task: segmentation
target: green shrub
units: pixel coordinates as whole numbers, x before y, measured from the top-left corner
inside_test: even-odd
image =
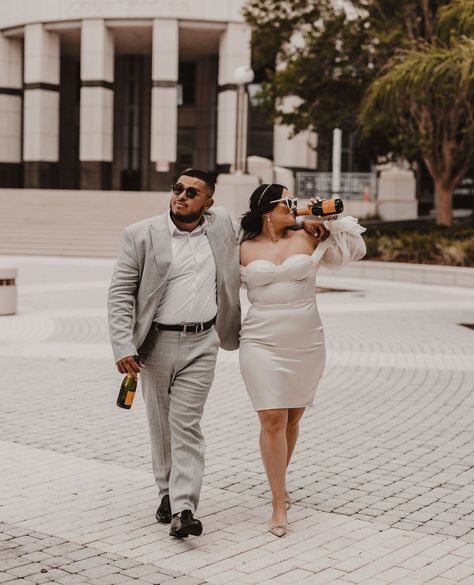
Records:
[[[396,262],[402,262],[426,264],[435,264],[455,266],[474,266],[474,229],[463,227],[449,229],[432,226],[425,226],[421,228],[398,228],[379,226],[374,228],[369,225],[367,232],[363,235],[367,245],[367,252],[366,259]]]
[[[464,253],[464,258],[465,266],[474,266],[474,235],[472,237],[462,242],[461,246]]]

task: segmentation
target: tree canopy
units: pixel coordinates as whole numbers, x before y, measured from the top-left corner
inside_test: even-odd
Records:
[[[472,68],[474,28],[474,0],[326,0],[252,0],[245,6],[244,15],[252,27],[254,66],[265,70],[266,81],[260,93],[262,106],[276,122],[289,125],[295,134],[307,128],[326,133],[336,127],[359,131],[367,153],[374,159],[385,155],[413,160],[423,158],[436,184],[443,173],[444,192],[454,188],[452,181],[462,177],[472,160],[473,111],[472,88],[474,74]],[[279,107],[282,99],[289,94],[302,98],[291,112]],[[451,150],[451,157],[446,157],[446,150]]]
[[[369,136],[373,129],[379,130],[386,121],[391,121],[390,134],[391,143],[399,150],[420,155],[434,180],[438,223],[448,225],[452,224],[452,194],[456,185],[466,174],[474,163],[474,39],[472,33],[474,26],[474,4],[457,0],[450,5],[440,9],[433,25],[433,36],[431,42],[419,40],[414,48],[401,50],[393,56],[370,86],[362,102],[359,121],[364,133]],[[469,32],[472,37],[464,36],[463,32]]]
[[[337,4],[331,0],[252,0],[244,7],[244,15],[253,29],[252,40],[254,67],[265,70],[267,80],[260,94],[262,105],[275,120],[293,126],[295,133],[314,126],[320,132],[329,131],[336,127],[354,129],[361,102],[368,86],[388,60],[398,49],[411,46],[420,39],[431,39],[436,9],[449,0],[352,0]],[[301,105],[292,112],[282,112],[275,108],[279,99],[289,94],[301,97]],[[298,47],[290,42],[295,34],[301,35],[303,41]],[[277,61],[287,63],[285,68],[274,68]]]

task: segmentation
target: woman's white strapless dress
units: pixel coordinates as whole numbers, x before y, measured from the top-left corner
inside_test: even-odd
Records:
[[[251,305],[242,325],[239,356],[241,372],[249,395],[255,410],[308,407],[313,405],[317,386],[324,370],[325,358],[324,332],[317,307],[315,293],[316,273],[318,266],[338,267],[365,255],[365,246],[361,234],[365,229],[359,226],[356,219],[347,216],[334,221],[324,222],[331,235],[317,247],[313,255],[299,254],[292,255],[279,265],[263,259],[254,260],[245,267],[241,266],[241,281],[246,285],[248,298]]]

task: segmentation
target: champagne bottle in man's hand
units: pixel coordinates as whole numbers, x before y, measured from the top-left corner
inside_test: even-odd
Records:
[[[120,408],[129,409],[131,408],[135,395],[137,387],[137,377],[133,377],[127,374],[123,380],[120,388],[116,403]],[[141,364],[140,356],[136,355],[133,357],[137,364]]]

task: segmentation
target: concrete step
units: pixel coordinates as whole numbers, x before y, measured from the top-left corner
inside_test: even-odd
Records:
[[[125,226],[163,212],[169,208],[169,193],[157,192],[78,191],[56,190],[0,189],[0,254],[100,257],[116,257],[119,250],[121,234]]]

